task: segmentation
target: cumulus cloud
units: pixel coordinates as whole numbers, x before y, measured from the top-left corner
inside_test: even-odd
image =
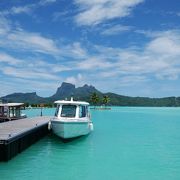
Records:
[[[102,79],[106,78],[106,81],[111,81],[112,78],[117,78],[120,82],[124,83],[124,79],[129,82],[133,79],[128,77],[138,77],[138,83],[148,81],[153,78],[154,79],[164,80],[162,79],[171,80],[178,80],[180,73],[180,63],[179,59],[180,55],[180,31],[171,31],[167,31],[159,33],[154,33],[154,35],[148,43],[144,47],[138,48],[140,47],[126,48],[128,49],[106,47],[102,46],[93,46],[96,48],[96,52],[92,55],[83,60],[74,63],[73,67],[76,69],[82,70],[90,72],[89,76],[95,73],[96,75],[90,77],[95,80],[97,76]],[[144,78],[139,78],[142,76]]]
[[[176,55],[180,55],[180,41],[179,32],[177,31],[165,31],[167,32],[162,32],[157,34],[155,39],[148,44],[148,50],[153,51],[155,53],[159,53],[163,55],[171,55],[175,56]]]
[[[54,72],[53,68],[57,66],[57,64],[55,64],[45,63],[45,62],[40,60],[36,61],[36,59],[32,60],[27,58],[25,59],[20,59],[13,57],[13,56],[6,53],[0,53],[0,65],[1,63],[0,69],[0,73],[1,73],[10,77],[15,78],[30,79],[34,79],[39,80],[37,79],[46,80],[57,80],[59,79],[58,75]]]
[[[34,52],[39,52],[52,55],[54,56],[58,54],[59,54],[59,48],[56,44],[55,40],[45,37],[38,33],[29,32],[22,29],[14,25],[4,17],[0,16],[0,47],[16,49],[17,50],[22,50]]]
[[[55,62],[50,63],[44,60],[30,59],[18,59],[8,54],[0,53],[0,64],[6,64],[0,67],[0,72],[10,77],[24,79],[33,81],[34,86],[38,84],[40,86],[41,82],[35,83],[40,78],[43,84],[47,80],[51,80],[55,84],[60,81],[66,81],[80,86],[86,83],[92,84],[101,89],[108,90],[107,84],[112,86],[110,87],[115,90],[118,82],[119,88],[136,86],[139,85],[143,87],[142,84],[151,83],[151,79],[173,81],[179,79],[180,71],[180,63],[179,59],[180,55],[180,31],[175,30],[158,33],[154,33],[150,41],[146,43],[144,47],[137,47],[122,49],[124,48],[115,48],[102,46],[92,45],[91,49],[94,49],[91,52],[80,43],[76,42],[62,48],[66,52],[62,54],[72,53],[71,60],[70,62],[67,61],[62,64]],[[68,71],[68,72],[65,76],[63,72]],[[81,58],[74,57],[75,54]],[[60,53],[58,57],[62,57]],[[73,51],[70,50],[74,47]]]
[[[60,81],[65,81],[73,83],[77,85],[81,82],[81,84],[86,83],[93,84],[98,87],[107,87],[107,83],[115,86],[119,82],[119,88],[126,86],[130,87],[136,84],[141,84],[152,81],[150,79],[174,81],[179,79],[180,71],[180,30],[173,30],[157,32],[147,31],[136,31],[136,33],[140,33],[148,36],[148,40],[145,45],[140,47],[136,46],[125,48],[116,47],[116,48],[97,45],[89,43],[87,46],[80,42],[72,42],[68,44],[63,44],[57,39],[55,40],[36,32],[29,32],[16,26],[6,19],[1,17],[0,26],[0,47],[7,50],[7,52],[0,51],[0,76],[2,74],[15,79],[21,79],[34,82],[33,85],[38,87],[42,82],[42,86],[46,88],[45,82],[48,80],[55,84]],[[115,25],[115,26],[108,28],[101,33],[104,35],[111,35],[131,30],[130,26]],[[102,4],[103,0],[98,0],[99,4]],[[89,4],[94,3],[95,1],[89,1]],[[51,57],[51,61],[47,58]],[[41,82],[37,81],[41,78]]]
[[[65,81],[66,82],[70,83],[75,84],[78,86],[80,86],[84,84],[85,83],[83,78],[82,74],[79,73],[77,76],[71,76],[66,78]]]
[[[75,0],[76,5],[78,5],[80,10],[80,11],[75,18],[76,23],[81,26],[82,25],[87,25],[87,26],[99,24],[108,20],[111,20],[115,18],[122,18],[128,16],[131,12],[134,7],[139,4],[143,2],[145,0],[94,0],[90,1],[84,0]]]

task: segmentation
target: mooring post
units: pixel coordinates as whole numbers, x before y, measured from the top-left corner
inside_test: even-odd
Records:
[[[42,115],[42,106],[41,108],[41,117]]]
[[[40,116],[43,116],[42,109],[44,106],[44,104],[40,104],[41,110],[41,112]]]

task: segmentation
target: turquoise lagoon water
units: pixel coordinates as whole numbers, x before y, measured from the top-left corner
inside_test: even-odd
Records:
[[[58,180],[180,180],[180,108],[147,108],[113,107],[112,110],[101,111],[99,110],[91,110],[92,118],[94,122],[94,132],[88,136],[80,138],[68,143],[61,142],[59,138],[51,134],[42,139],[20,154],[8,162],[4,163],[0,162],[0,180],[17,180],[21,179],[32,180],[47,180],[51,179]],[[40,114],[40,109],[35,110],[27,110],[26,113],[30,116],[35,116]],[[46,109],[42,111],[44,115],[53,115],[55,110],[53,109]]]

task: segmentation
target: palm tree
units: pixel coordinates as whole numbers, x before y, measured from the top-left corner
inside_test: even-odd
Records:
[[[94,106],[95,109],[95,105],[99,102],[99,98],[97,94],[94,92],[91,96],[91,98],[90,99]]]
[[[110,100],[110,98],[106,95],[104,95],[102,101],[105,106],[107,105]]]

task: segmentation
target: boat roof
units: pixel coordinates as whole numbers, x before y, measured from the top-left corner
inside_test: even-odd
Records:
[[[7,107],[12,107],[23,106],[25,104],[23,103],[2,103],[1,105],[0,103],[0,107],[9,106]]]
[[[63,100],[59,100],[54,102],[56,104],[65,104],[65,105],[69,104],[74,105],[89,105],[89,103],[88,102],[78,101],[74,101],[70,100],[72,101]]]

